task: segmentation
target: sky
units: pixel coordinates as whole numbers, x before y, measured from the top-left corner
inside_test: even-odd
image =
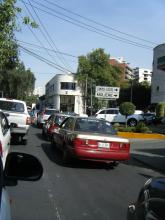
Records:
[[[42,87],[44,92],[45,84],[56,74],[63,73],[76,72],[78,64],[78,56],[82,55],[86,55],[97,48],[103,48],[107,54],[114,58],[122,57],[132,68],[136,67],[152,69],[153,53],[153,48],[160,44],[165,43],[165,30],[164,26],[165,16],[165,1],[163,0],[102,0],[26,0],[19,0],[17,4],[22,8],[22,15],[18,15],[18,19],[20,31],[16,33],[16,37],[20,46],[20,59],[24,63],[26,68],[30,68],[34,74],[36,79],[35,87]],[[31,28],[22,24],[21,19],[22,16],[28,16],[40,26],[37,28]],[[45,63],[39,59],[44,59]]]

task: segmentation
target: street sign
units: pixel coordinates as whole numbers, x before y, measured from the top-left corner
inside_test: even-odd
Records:
[[[117,99],[119,98],[119,94],[120,88],[118,87],[110,87],[96,86],[95,95],[95,97],[105,99]]]

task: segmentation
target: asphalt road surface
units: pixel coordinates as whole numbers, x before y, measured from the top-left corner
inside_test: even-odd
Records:
[[[51,147],[50,143],[42,138],[41,131],[42,130],[35,127],[31,127],[29,133],[27,146],[19,145],[11,145],[11,151],[17,151],[29,153],[34,155],[40,159],[44,168],[44,173],[42,178],[36,182],[27,182],[19,181],[18,185],[14,187],[7,187],[9,193],[11,198],[11,203],[12,219],[15,220],[126,220],[127,205],[135,201],[140,190],[146,180],[151,177],[160,176],[160,174],[132,159],[127,163],[121,163],[113,169],[106,165],[94,162],[80,161],[75,161],[68,167],[62,166],[61,159],[61,153]]]

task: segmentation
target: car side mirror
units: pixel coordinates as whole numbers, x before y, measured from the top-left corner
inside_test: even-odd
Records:
[[[40,179],[43,173],[43,168],[41,162],[35,157],[31,155],[23,153],[15,152],[11,152],[13,153],[9,153],[6,159],[6,162],[4,172],[4,176],[5,184],[12,184],[16,185],[18,180],[31,181],[35,181]]]

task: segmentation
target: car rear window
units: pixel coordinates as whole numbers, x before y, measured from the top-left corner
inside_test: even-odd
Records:
[[[25,111],[24,106],[24,104],[19,102],[6,101],[2,101],[1,99],[0,104],[0,109],[6,111],[20,112],[24,112]]]
[[[51,109],[53,110],[46,110],[45,109],[44,114],[49,115],[51,115],[58,112],[59,111],[55,110]]]
[[[116,134],[116,131],[115,131],[110,123],[104,120],[98,120],[92,119],[80,118],[82,119],[77,119],[75,125],[75,130],[79,131],[88,132],[96,133],[107,134]]]

